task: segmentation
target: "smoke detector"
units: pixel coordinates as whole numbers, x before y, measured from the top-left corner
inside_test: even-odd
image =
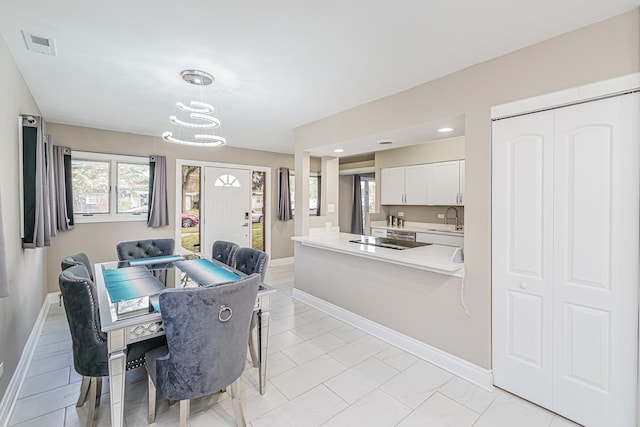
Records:
[[[23,30],[22,32],[24,37],[27,48],[28,51],[39,53],[55,56],[58,54],[56,53],[55,40],[52,38],[48,38],[34,35]]]

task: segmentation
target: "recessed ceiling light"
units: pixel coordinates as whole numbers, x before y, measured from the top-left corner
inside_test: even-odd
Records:
[[[339,149],[334,149],[333,152],[336,153],[343,153],[344,151],[344,149],[338,148]]]
[[[383,140],[376,142],[381,145],[391,144],[394,142],[391,140]]]
[[[453,128],[445,127],[438,129],[438,132],[445,133],[450,132],[454,130]]]

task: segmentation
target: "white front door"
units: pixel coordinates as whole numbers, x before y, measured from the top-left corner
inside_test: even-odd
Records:
[[[242,247],[251,247],[251,171],[247,169],[239,169],[212,167],[204,167],[204,209],[202,222],[204,241],[200,251],[210,256],[213,242],[220,240],[235,242]]]

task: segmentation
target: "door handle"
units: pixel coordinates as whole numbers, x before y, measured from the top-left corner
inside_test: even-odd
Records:
[[[528,284],[525,282],[521,282],[520,285],[519,285],[521,289],[526,289],[528,288]]]
[[[244,227],[248,227],[248,223],[245,223],[241,226]]]

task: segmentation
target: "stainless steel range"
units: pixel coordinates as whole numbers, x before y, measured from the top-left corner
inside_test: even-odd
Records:
[[[408,249],[418,247],[432,245],[429,243],[421,243],[413,241],[401,240],[387,238],[368,236],[362,236],[358,239],[350,240],[350,242],[354,243],[374,246],[391,249],[400,250]]]

